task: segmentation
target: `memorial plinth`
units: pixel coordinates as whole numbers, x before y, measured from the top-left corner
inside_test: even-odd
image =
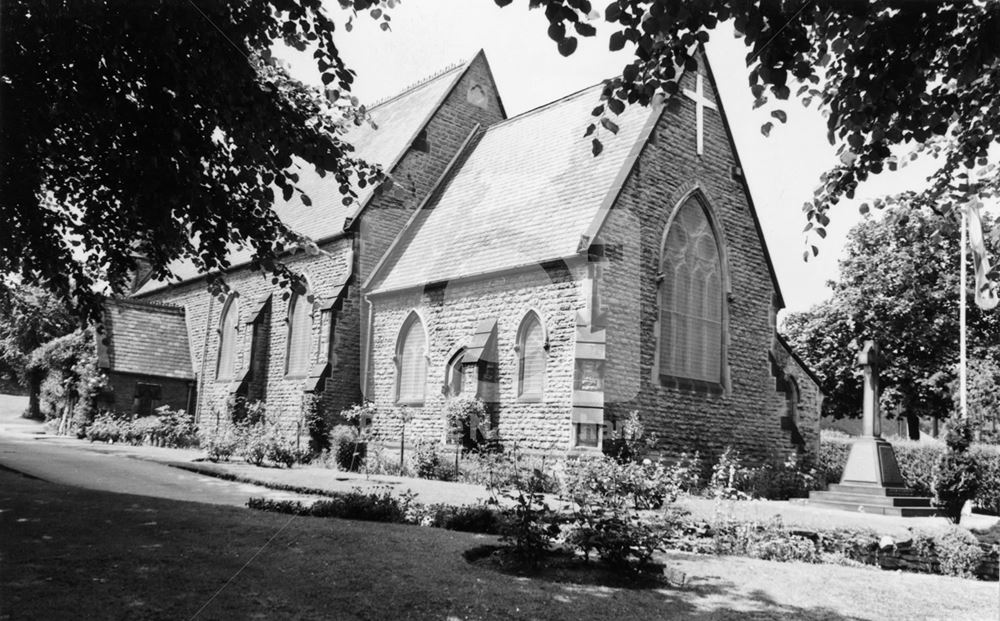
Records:
[[[863,435],[854,440],[839,484],[833,484],[828,491],[813,491],[804,504],[867,513],[908,517],[931,516],[936,514],[930,498],[918,496],[905,486],[892,445],[881,437],[879,407],[879,369],[885,363],[876,344],[869,339],[857,357],[857,365],[864,369]]]

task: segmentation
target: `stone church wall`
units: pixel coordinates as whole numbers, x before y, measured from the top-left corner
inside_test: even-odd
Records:
[[[789,433],[782,430],[778,407],[785,395],[776,392],[769,359],[774,333],[774,286],[742,183],[731,174],[737,164],[718,110],[705,110],[704,156],[697,156],[694,103],[684,97],[679,111],[665,110],[598,238],[607,245],[608,264],[601,284],[608,307],[606,400],[605,419],[619,419],[637,409],[649,432],[655,433],[667,454],[696,450],[711,458],[731,444],[753,459],[762,460],[786,455],[791,448]],[[723,390],[687,389],[662,385],[655,368],[658,277],[661,245],[667,223],[673,209],[693,190],[701,191],[721,225],[731,289],[726,301],[728,316],[728,383]],[[694,89],[694,75],[686,75],[682,88]],[[708,96],[717,102],[710,80],[704,80]]]
[[[321,245],[328,256],[299,256],[288,261],[290,267],[307,275],[319,302],[332,294],[333,287],[353,271],[353,277],[340,310],[335,313],[333,369],[320,398],[321,410],[331,415],[361,401],[362,336],[368,310],[362,308],[360,287],[417,206],[431,190],[476,124],[488,125],[504,118],[501,105],[483,56],[474,61],[426,126],[427,151],[409,148],[392,172],[394,183],[390,191],[374,196],[361,215],[359,231]],[[242,374],[249,363],[251,327],[243,323],[250,306],[261,297],[273,294],[262,332],[267,344],[258,343],[257,354],[267,354],[262,374],[251,385],[248,398],[266,400],[270,414],[279,416],[290,432],[299,429],[303,391],[303,379],[285,379],[288,299],[283,299],[284,290],[270,284],[270,277],[243,267],[226,278],[231,288],[240,295],[241,320],[236,362],[237,374]],[[194,367],[199,376],[199,418],[215,421],[214,412],[222,409],[231,393],[232,382],[216,381],[215,372],[219,347],[219,323],[224,301],[211,299],[202,279],[149,294],[145,299],[185,306]],[[325,360],[329,349],[330,329],[319,310],[313,312],[312,362]],[[480,85],[486,93],[484,104],[476,105],[469,101],[468,94],[473,85]]]
[[[268,358],[263,363],[266,370],[260,390],[272,416],[277,416],[288,429],[294,429],[301,416],[303,379],[285,379],[285,357],[287,338],[288,299],[283,298],[284,291],[270,284],[270,277],[244,267],[226,278],[231,290],[239,295],[240,327],[236,347],[236,375],[242,375],[249,363],[251,327],[244,322],[256,300],[271,294],[270,312],[265,315],[262,336],[267,339]],[[194,368],[199,377],[199,420],[215,420],[213,412],[223,409],[233,387],[230,380],[216,381],[216,365],[219,351],[220,319],[225,301],[212,298],[206,290],[204,280],[198,280],[176,288],[155,292],[144,299],[185,306]],[[358,365],[357,307],[349,295],[337,316],[337,340],[340,345],[329,386],[335,388],[322,397],[329,407],[346,407],[359,398]],[[289,260],[289,266],[306,274],[318,303],[332,295],[334,286],[349,274],[353,258],[351,238],[342,238],[325,245],[326,256],[301,256]],[[320,311],[313,312],[312,362],[325,358],[330,335],[322,330],[327,323],[320,321]]]
[[[444,287],[421,291],[379,295],[375,300],[372,398],[379,408],[389,411],[395,409],[396,369],[394,358],[400,331],[406,319],[414,309],[421,318],[428,337],[428,366],[425,404],[414,409],[414,419],[407,429],[407,443],[415,439],[440,440],[444,432],[442,409],[445,399],[442,393],[446,366],[453,353],[461,346],[468,345],[480,322],[487,319],[497,319],[497,341],[499,400],[499,434],[506,444],[514,442],[524,449],[563,451],[570,447],[576,315],[586,304],[582,283],[587,267],[581,262],[547,269],[538,266],[524,271],[497,275],[469,282],[453,282]],[[517,396],[518,356],[515,347],[521,320],[533,309],[543,322],[549,344],[544,399],[540,402],[522,402]],[[377,422],[377,430],[387,442],[399,442],[399,422],[387,418]]]

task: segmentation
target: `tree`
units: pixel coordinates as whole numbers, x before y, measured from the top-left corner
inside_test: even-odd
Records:
[[[284,225],[270,208],[276,193],[311,201],[297,190],[292,158],[333,176],[345,201],[353,201],[356,189],[379,181],[379,171],[354,158],[342,134],[347,123],[362,122],[364,111],[350,94],[354,73],[342,62],[333,38],[338,24],[324,11],[321,0],[157,0],[153,2],[51,0],[47,2],[0,3],[0,217],[0,273],[19,273],[25,283],[46,283],[95,318],[101,304],[95,290],[123,292],[140,254],[151,264],[153,277],[166,277],[171,261],[190,258],[205,273],[225,269],[230,245],[251,248],[254,265],[275,273],[275,283],[303,291],[301,278],[280,262],[286,247],[308,243]],[[759,107],[796,96],[828,113],[829,140],[839,148],[840,162],[821,177],[815,198],[803,206],[811,233],[824,237],[830,208],[870,175],[900,166],[921,152],[937,153],[943,162],[928,191],[900,199],[950,215],[962,200],[995,196],[1000,177],[992,175],[987,156],[1000,130],[1000,67],[1000,3],[801,0],[751,3],[725,1],[613,0],[603,11],[612,51],[634,44],[636,57],[606,87],[590,128],[598,152],[601,132],[618,130],[612,118],[628,103],[649,103],[657,93],[677,95],[679,72],[697,67],[699,46],[720,22],[730,20],[748,46],[749,81]],[[548,32],[561,54],[573,54],[579,37],[597,35],[591,21],[601,17],[589,0],[529,0],[529,7],[542,7],[549,23]],[[268,51],[275,40],[312,52],[330,100],[288,78]],[[348,29],[355,14],[365,12],[387,31],[394,0],[338,0]],[[771,117],[784,123],[787,112],[774,107]]]
[[[958,372],[959,232],[953,220],[925,209],[916,210],[895,206],[886,208],[882,218],[868,218],[850,231],[838,281],[831,283],[832,298],[805,312],[788,315],[782,328],[797,351],[824,380],[824,415],[836,418],[861,415],[862,376],[853,361],[865,339],[875,339],[890,361],[882,371],[882,408],[891,415],[906,416],[911,437],[919,435],[918,417],[946,418],[953,410],[952,383]],[[981,310],[972,302],[973,290],[967,290],[969,348],[972,356],[985,357],[1000,343],[1000,317],[994,312]],[[992,220],[983,221],[986,229],[992,228]]]
[[[827,115],[829,143],[838,147],[839,163],[822,175],[814,199],[803,205],[809,231],[824,238],[829,209],[843,198],[852,198],[858,183],[885,170],[894,170],[924,152],[939,156],[941,163],[926,192],[905,194],[891,203],[927,208],[952,217],[957,206],[972,198],[996,197],[1000,181],[988,159],[988,150],[1000,139],[1000,107],[995,104],[1000,87],[1000,2],[934,2],[798,0],[752,2],[652,0],[612,0],[603,11],[603,20],[613,27],[608,41],[611,51],[635,45],[635,55],[619,77],[607,82],[588,134],[615,130],[616,124],[602,121],[621,112],[627,102],[649,103],[656,94],[676,95],[681,71],[698,68],[698,44],[708,42],[717,24],[730,20],[749,49],[746,59],[749,82],[758,107],[796,95],[805,106],[816,105]],[[578,38],[597,34],[591,22],[601,17],[589,0],[528,0],[531,6],[542,6],[549,23],[548,33],[564,56],[574,53]],[[787,112],[774,106],[770,116],[784,124]],[[600,136],[595,134],[595,152],[600,150]],[[767,136],[774,120],[761,128]],[[513,0],[495,0],[502,7]]]
[[[9,286],[0,286],[0,369],[14,374],[18,380],[29,391],[29,417],[40,418],[39,393],[44,374],[28,364],[31,353],[37,348],[55,338],[71,333],[76,326],[75,318],[58,298],[45,288],[32,286]]]
[[[363,122],[364,111],[350,94],[354,73],[341,62],[333,37],[335,25],[318,0],[205,0],[152,2],[51,0],[49,2],[0,2],[0,60],[0,218],[0,273],[17,273],[26,284],[45,284],[96,320],[100,307],[99,292],[123,292],[140,254],[151,263],[154,277],[166,277],[172,260],[189,259],[206,272],[226,268],[230,246],[250,247],[256,265],[274,272],[277,283],[302,289],[299,277],[280,263],[287,246],[305,242],[270,210],[276,194],[311,202],[297,187],[292,158],[298,158],[321,174],[332,174],[346,203],[354,200],[356,189],[378,180],[378,170],[352,157],[352,148],[341,139],[348,124]],[[328,97],[289,78],[269,50],[278,39],[299,50],[312,49]],[[387,29],[389,17],[378,6],[395,0],[338,0],[349,11],[367,11]]]

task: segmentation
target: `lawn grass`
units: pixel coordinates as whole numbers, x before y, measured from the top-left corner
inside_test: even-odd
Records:
[[[689,586],[683,589],[630,589],[575,585],[506,575],[466,563],[461,554],[468,549],[495,542],[495,538],[426,528],[315,518],[299,518],[240,509],[60,487],[0,470],[0,619],[442,619],[700,619],[996,619],[996,585],[960,579],[823,565],[784,564],[746,559],[675,554],[664,557],[671,567],[689,574]]]

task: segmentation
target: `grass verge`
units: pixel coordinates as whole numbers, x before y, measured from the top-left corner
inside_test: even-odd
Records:
[[[495,542],[495,538],[436,529],[268,514],[241,509],[106,493],[58,486],[0,471],[0,619],[221,619],[250,618],[403,619],[684,619],[996,619],[995,585],[933,576],[882,573],[871,570],[676,554],[663,557],[669,565],[691,576],[688,588],[639,590],[553,582],[505,575],[465,562],[464,551]]]

